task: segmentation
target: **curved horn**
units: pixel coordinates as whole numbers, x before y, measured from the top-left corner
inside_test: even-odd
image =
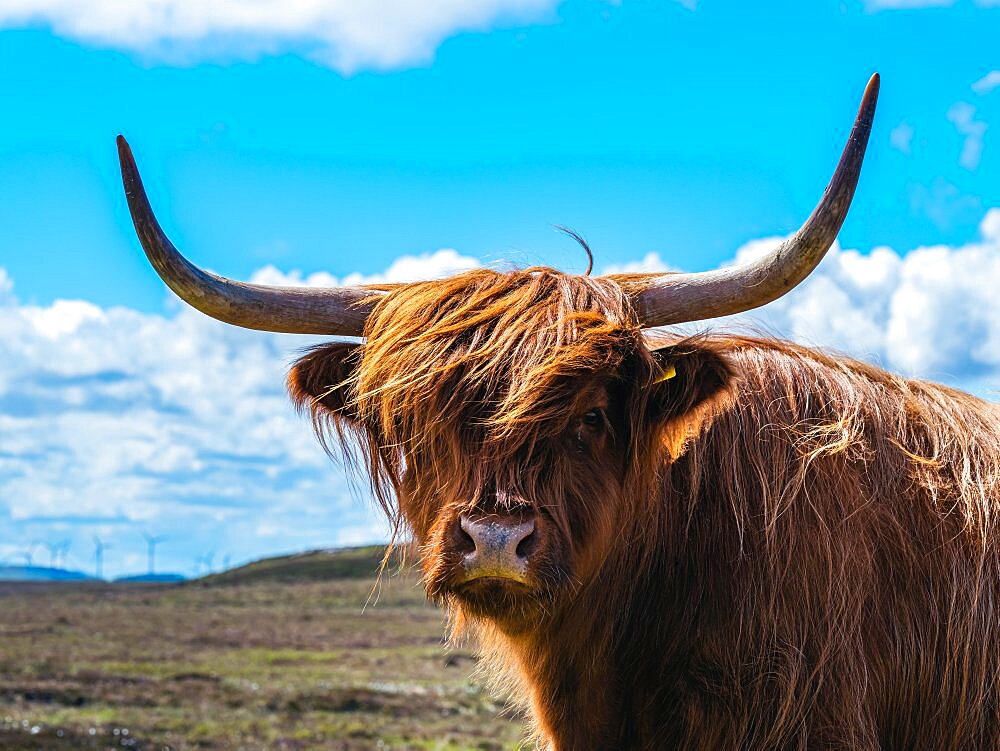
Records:
[[[141,181],[131,150],[123,136],[119,135],[117,141],[124,189],[137,235],[148,259],[164,282],[183,300],[207,315],[236,326],[259,330],[289,333],[361,336],[366,318],[379,292],[370,289],[345,287],[339,288],[279,287],[244,283],[227,279],[205,271],[192,264],[181,255],[162,231],[153,213]]]
[[[822,259],[834,241],[846,216],[855,191],[872,125],[879,87],[879,76],[876,72],[868,83],[850,136],[835,172],[820,202],[800,229],[767,256],[746,265],[696,273],[656,275],[618,275],[614,277],[627,288],[631,288],[634,307],[643,326],[652,327],[729,315],[759,307],[785,294],[805,279]]]

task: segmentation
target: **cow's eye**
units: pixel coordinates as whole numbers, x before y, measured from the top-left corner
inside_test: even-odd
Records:
[[[599,436],[603,434],[607,426],[607,422],[603,410],[599,409],[592,409],[579,416],[575,434],[575,441],[577,450],[583,453],[586,449],[588,444]]]

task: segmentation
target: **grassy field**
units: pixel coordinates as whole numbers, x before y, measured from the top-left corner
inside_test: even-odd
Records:
[[[0,749],[132,748],[137,749],[516,749],[522,734],[521,717],[493,701],[471,677],[475,664],[471,652],[444,647],[442,614],[427,604],[413,576],[386,577],[376,603],[367,606],[378,550],[367,549],[266,561],[200,582],[177,585],[0,584]]]

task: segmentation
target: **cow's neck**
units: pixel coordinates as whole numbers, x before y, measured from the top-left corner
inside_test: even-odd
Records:
[[[617,690],[613,678],[615,673],[613,656],[601,636],[590,631],[579,631],[574,622],[563,622],[560,629],[532,635],[530,639],[521,640],[514,650],[518,657],[519,671],[525,683],[533,717],[543,738],[547,741],[546,751],[574,751],[578,749],[610,748],[612,719],[618,714]]]
[[[671,656],[683,651],[680,644],[654,655],[636,653],[636,645],[655,643],[663,649],[665,633],[680,633],[671,628],[669,613],[662,612],[675,593],[667,591],[669,575],[658,566],[655,571],[648,571],[628,599],[601,599],[586,592],[577,600],[582,606],[571,609],[542,630],[511,645],[519,658],[519,669],[526,682],[534,715],[552,751],[574,751],[599,748],[634,748],[642,746],[642,729],[647,723],[644,714],[676,703],[671,698],[673,679],[679,676],[680,661]],[[596,582],[594,592],[614,591],[610,582]],[[656,685],[656,701],[650,701],[649,683]]]

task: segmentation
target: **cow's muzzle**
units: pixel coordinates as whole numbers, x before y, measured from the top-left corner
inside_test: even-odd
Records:
[[[536,527],[534,514],[493,514],[478,516],[463,514],[459,518],[458,547],[462,554],[463,583],[485,578],[502,578],[529,584],[529,560],[537,545]]]

